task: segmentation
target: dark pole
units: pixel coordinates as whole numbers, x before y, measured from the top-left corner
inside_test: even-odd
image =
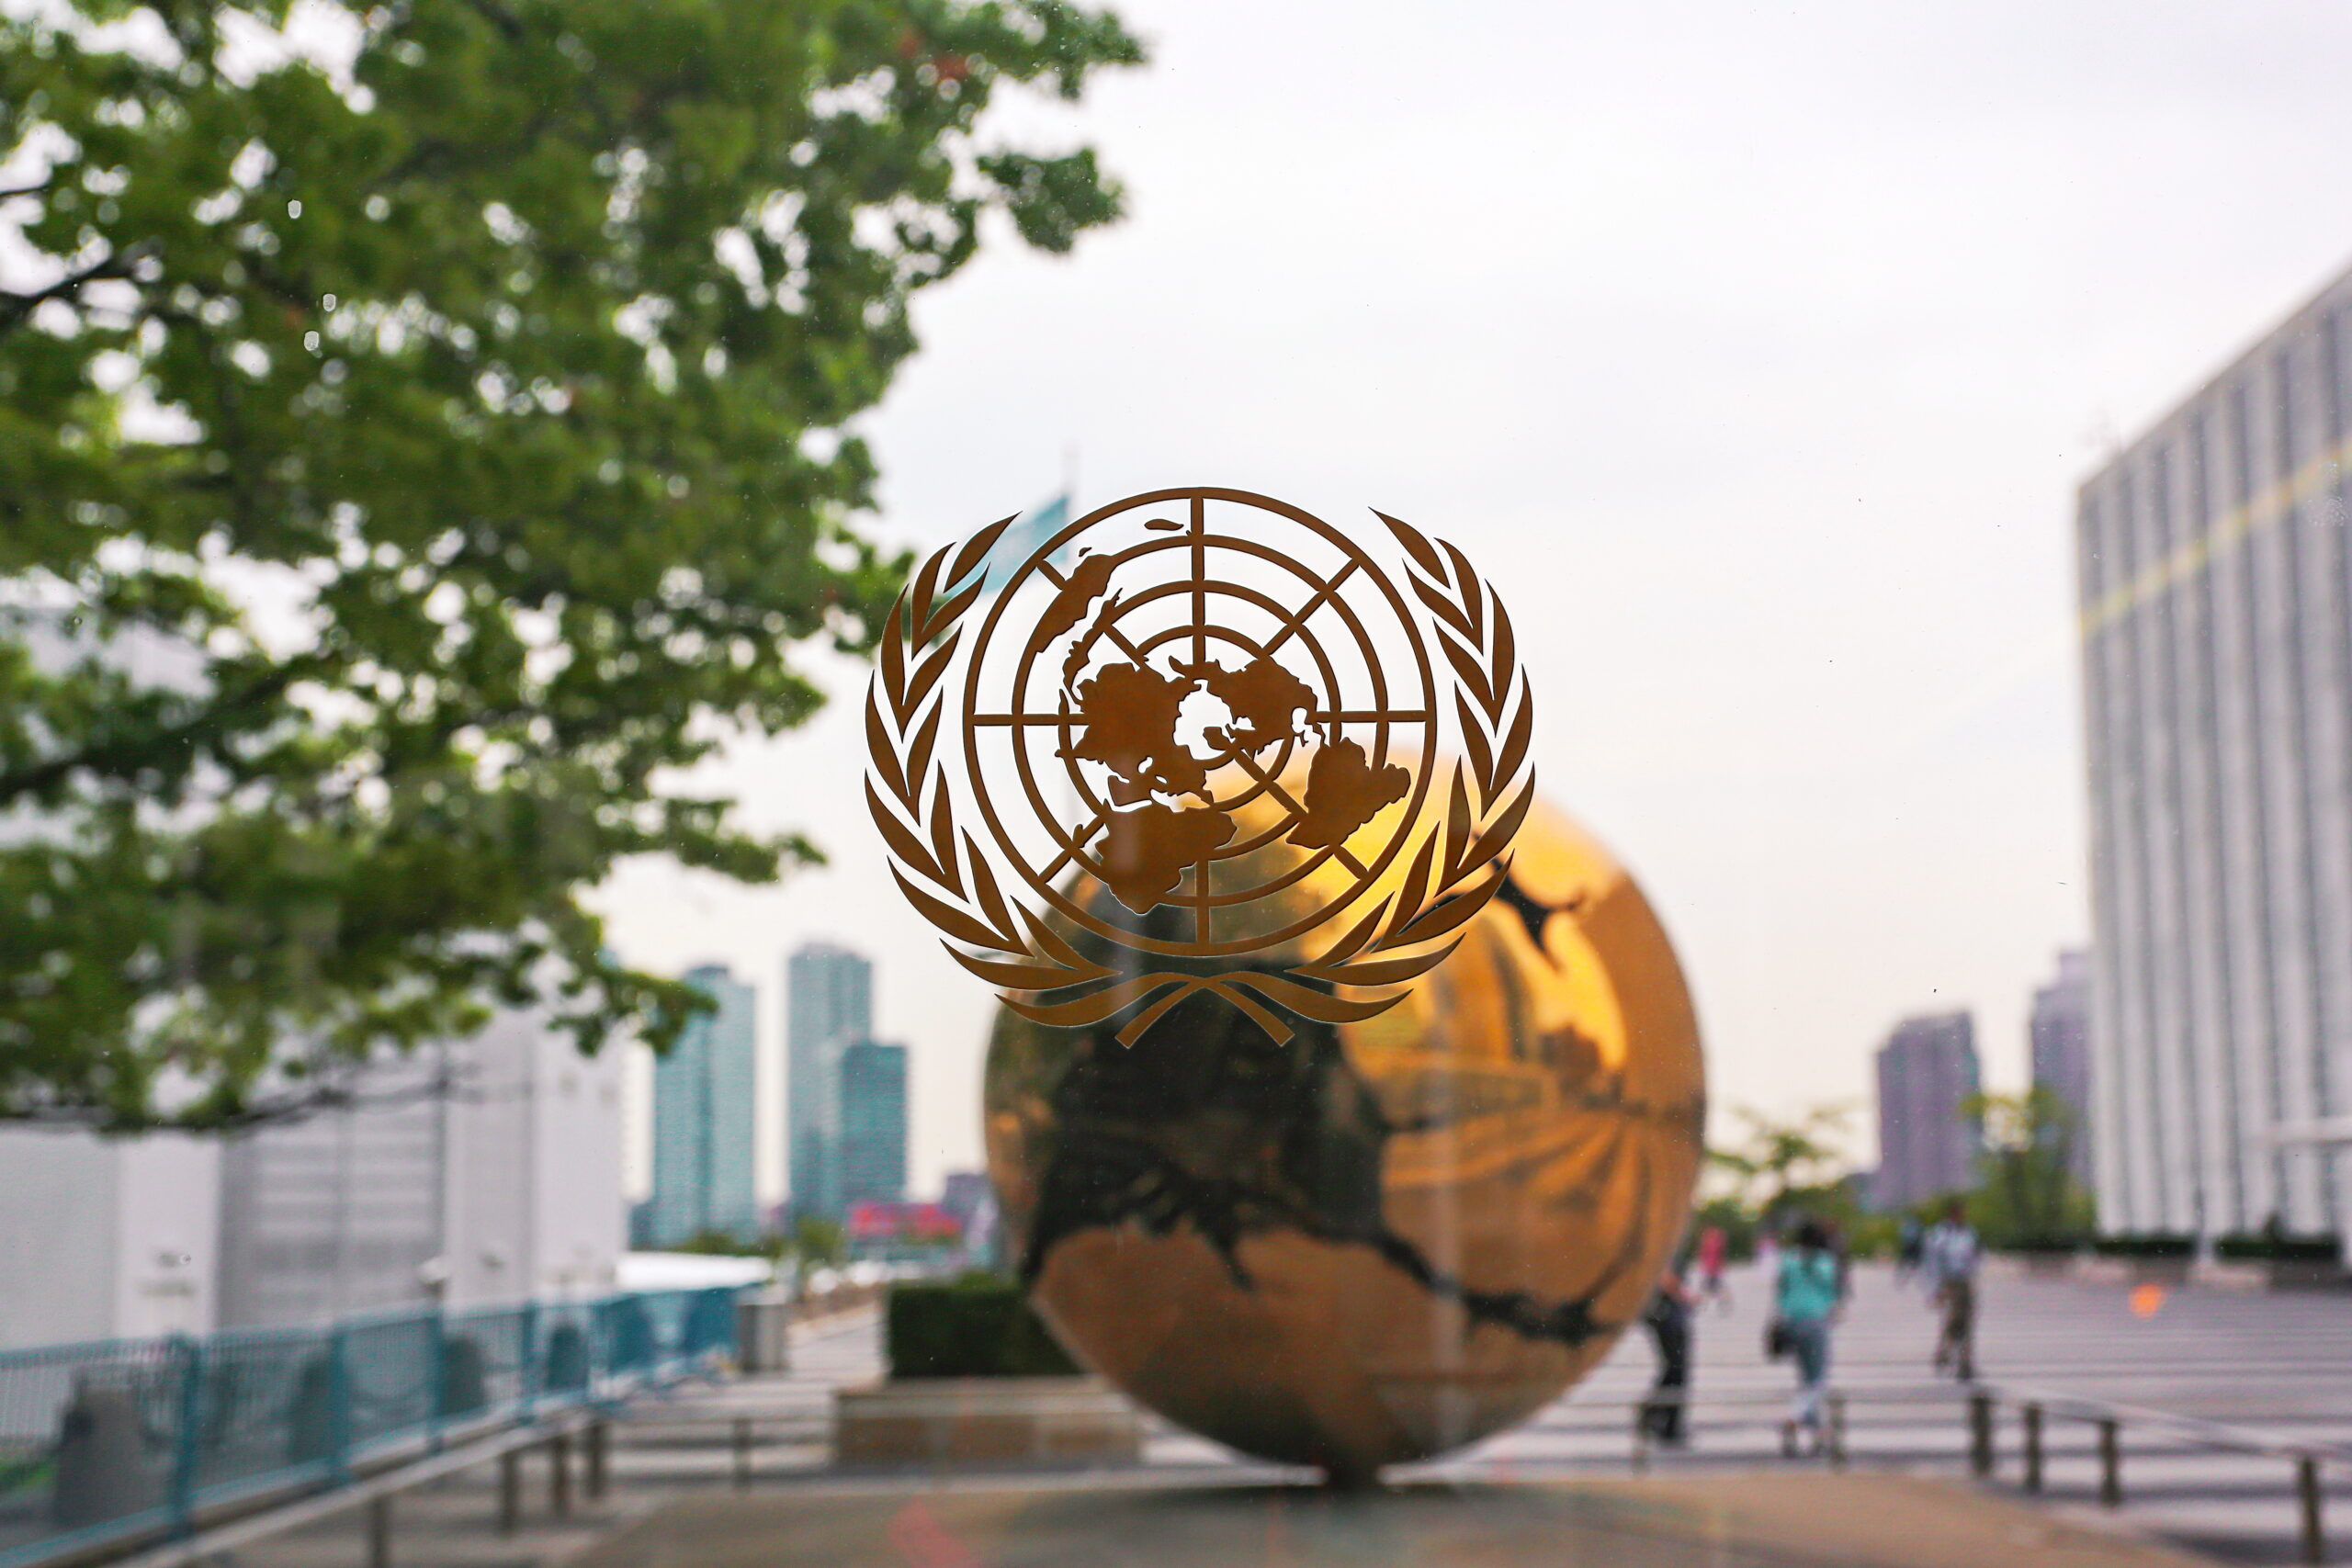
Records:
[[[2320,1486],[2318,1460],[2307,1454],[2297,1461],[2297,1481],[2301,1510],[2302,1562],[2312,1564],[2324,1563],[2326,1558],[2326,1546],[2324,1528],[2322,1494]]]

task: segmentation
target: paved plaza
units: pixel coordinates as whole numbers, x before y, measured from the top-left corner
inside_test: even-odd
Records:
[[[1161,1559],[1057,1557],[1047,1549],[1091,1518],[1111,1537],[1145,1529],[1170,1552],[1180,1537],[1198,1542],[1197,1562],[1521,1561],[1478,1553],[1487,1538],[1581,1541],[1593,1550],[1542,1562],[1939,1564],[1913,1527],[1986,1501],[1984,1529],[2016,1532],[2031,1562],[2134,1562],[2085,1555],[2081,1527],[2120,1552],[2138,1539],[2236,1562],[2295,1562],[2297,1513],[2290,1467],[2279,1460],[2203,1451],[2127,1428],[2121,1510],[2098,1507],[2094,1430],[2077,1422],[2050,1427],[2046,1496],[2024,1500],[2016,1421],[2005,1416],[1992,1498],[1972,1488],[1964,1397],[1929,1371],[1933,1320],[1919,1293],[1866,1268],[1836,1348],[1835,1382],[1848,1396],[1849,1471],[1780,1458],[1777,1436],[1791,1372],[1761,1358],[1762,1293],[1753,1274],[1734,1273],[1734,1308],[1699,1320],[1693,1444],[1633,1476],[1630,1415],[1652,1372],[1647,1342],[1632,1335],[1598,1373],[1530,1423],[1445,1461],[1399,1472],[1368,1513],[1327,1512],[1307,1474],[1253,1463],[1154,1420],[1141,1470],[914,1476],[843,1472],[829,1465],[831,1391],[881,1374],[878,1319],[871,1313],[801,1333],[790,1373],[698,1388],[632,1410],[615,1441],[611,1498],[550,1519],[543,1465],[529,1470],[526,1531],[511,1539],[491,1533],[495,1491],[486,1472],[401,1503],[399,1561],[492,1568],[574,1560],[601,1564],[732,1561],[673,1549],[731,1518],[733,1529],[768,1543],[762,1563],[888,1563],[907,1568]],[[2137,1298],[2127,1288],[1996,1276],[1982,1289],[1980,1375],[2002,1386],[2092,1397],[2248,1427],[2283,1439],[2352,1444],[2352,1295],[2241,1293],[2195,1287]],[[1701,1507],[1732,1508],[1748,1533],[1737,1556],[1719,1530],[1712,1557],[1686,1557],[1671,1530],[1645,1560],[1603,1546],[1634,1509],[1663,1508],[1684,1523]],[[323,1568],[362,1561],[356,1521],[237,1554],[254,1568]],[[2352,1468],[2325,1472],[2334,1562],[2352,1563]],[[1813,1551],[1783,1527],[1787,1519],[1838,1522]],[[1442,1499],[1476,1501],[1479,1529],[1451,1536],[1463,1511]],[[662,1504],[680,1498],[718,1510],[655,1517]],[[852,1544],[878,1529],[889,1554],[870,1557]],[[1432,1557],[1448,1540],[1468,1555]],[[1025,1529],[1035,1551],[1012,1550]]]
[[[2100,1399],[2250,1427],[2280,1439],[2352,1445],[2352,1294],[2242,1292],[2198,1287],[2155,1291],[1993,1275],[1981,1288],[1979,1376],[2000,1386]],[[1922,1295],[1882,1268],[1863,1267],[1835,1350],[1834,1382],[1847,1395],[1851,1466],[1960,1480],[1967,1476],[1969,1432],[1962,1392],[1929,1367],[1935,1321]],[[2126,1428],[2120,1524],[2238,1562],[2293,1562],[2298,1521],[2291,1468],[2278,1460],[2204,1450]],[[1652,1456],[1652,1473],[1662,1476],[1804,1470],[1780,1458],[1778,1426],[1792,1374],[1761,1355],[1765,1292],[1751,1269],[1733,1273],[1731,1311],[1704,1310],[1698,1325],[1691,1449]],[[1533,1420],[1451,1460],[1401,1472],[1402,1477],[1466,1483],[1625,1475],[1632,1464],[1631,1414],[1653,1375],[1650,1348],[1641,1334],[1629,1335],[1598,1372]],[[878,1326],[868,1318],[805,1345],[790,1378],[714,1392],[711,1402],[802,1413],[801,1439],[759,1450],[758,1484],[814,1484],[823,1473],[822,1416],[832,1386],[881,1374]],[[1153,1421],[1145,1461],[1152,1480],[1265,1482],[1293,1477]],[[2098,1513],[2097,1432],[2086,1423],[2053,1421],[2047,1433],[2046,1510]],[[2324,1472],[2335,1562],[2352,1563],[2352,1468]],[[2022,1483],[2019,1431],[2003,1416],[1996,1487]],[[633,1455],[631,1463],[674,1473],[695,1461],[678,1453]]]
[[[579,1568],[772,1568],[779,1562],[929,1568],[1523,1568],[1534,1564],[1598,1568],[1973,1568],[2018,1558],[2044,1568],[2190,1568],[2196,1560],[2166,1549],[1982,1497],[1953,1485],[1899,1476],[1815,1473],[1792,1476],[1684,1477],[1522,1484],[1413,1482],[1368,1496],[1281,1485],[1154,1485],[1119,1489],[939,1488],[729,1495],[688,1500],[641,1521],[579,1560]]]

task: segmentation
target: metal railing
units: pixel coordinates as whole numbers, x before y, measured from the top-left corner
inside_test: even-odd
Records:
[[[2123,1438],[2127,1426],[2155,1431],[2193,1448],[2276,1459],[2291,1464],[2299,1514],[2297,1536],[2302,1562],[2321,1565],[2328,1560],[2321,1469],[2329,1465],[2352,1471],[2352,1449],[2328,1444],[2284,1440],[2245,1428],[2157,1410],[2073,1395],[1979,1383],[1971,1387],[1966,1403],[1971,1469],[1981,1479],[1992,1479],[1999,1469],[1998,1415],[2003,1404],[2017,1409],[2021,1434],[2022,1479],[2025,1491],[2038,1495],[2046,1489],[2049,1426],[2057,1419],[2087,1423],[2096,1430],[2099,1503],[2111,1509],[2123,1505]]]
[[[207,1337],[106,1342],[0,1352],[0,1568],[17,1568],[135,1540],[188,1535],[204,1519],[242,1503],[349,1484],[360,1470],[441,1449],[447,1440],[571,1410],[692,1371],[733,1352],[735,1332],[732,1289],[639,1293],[450,1313],[424,1310],[374,1314],[316,1327],[226,1332]]]

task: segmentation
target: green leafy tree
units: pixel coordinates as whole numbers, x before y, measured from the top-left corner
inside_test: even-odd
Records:
[[[2095,1226],[2095,1203],[2071,1176],[2072,1155],[2080,1133],[2069,1106],[2044,1089],[2019,1095],[1980,1094],[1970,1098],[1962,1109],[1963,1119],[1984,1127],[1985,1148],[1979,1160],[1981,1184],[1969,1201],[1972,1220],[1990,1246],[2001,1247],[2060,1242],[2087,1236]]]
[[[914,346],[910,299],[963,265],[995,228],[1057,253],[1119,208],[1090,150],[1042,152],[994,135],[989,104],[1017,84],[1077,97],[1092,70],[1141,58],[1114,17],[1053,0],[402,0],[361,10],[275,0],[84,0],[0,14],[0,235],[21,261],[0,274],[0,1116],[129,1127],[231,1125],[335,1099],[365,1054],[476,1028],[491,1005],[540,1001],[590,1049],[625,1028],[664,1044],[699,1003],[690,991],[613,960],[582,898],[620,858],[649,853],[747,881],[774,877],[813,847],[743,830],[725,800],[673,783],[729,736],[797,726],[820,700],[801,667],[812,643],[862,650],[901,570],[859,531],[876,472],[850,422],[875,404]]]
[[[795,1220],[790,1247],[795,1255],[810,1267],[837,1266],[848,1257],[846,1233],[839,1223],[815,1215],[802,1215]]]
[[[780,1258],[786,1250],[781,1238],[766,1237],[749,1239],[724,1230],[705,1228],[671,1249],[684,1254],[716,1257],[762,1258],[773,1262]]]
[[[1802,1196],[1835,1188],[1845,1179],[1849,1163],[1843,1151],[1850,1122],[1850,1109],[1833,1104],[1814,1107],[1788,1118],[1775,1118],[1748,1107],[1735,1111],[1745,1131],[1737,1145],[1709,1151],[1708,1160],[1733,1179],[1740,1196],[1759,1216],[1774,1216],[1794,1206]]]

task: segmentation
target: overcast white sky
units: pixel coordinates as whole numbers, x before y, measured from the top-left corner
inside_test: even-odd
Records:
[[[2087,925],[2070,547],[2073,490],[2117,435],[2141,427],[2352,257],[2345,150],[2352,145],[2352,10],[2292,0],[2073,4],[1295,6],[1153,0],[1122,8],[1155,48],[1152,67],[1105,81],[1074,119],[1130,188],[1131,218],[1060,262],[1000,248],[922,301],[922,353],[865,429],[883,461],[885,525],[912,542],[942,541],[1051,494],[1074,447],[1081,508],[1169,483],[1233,483],[1350,519],[1374,504],[1463,544],[1505,587],[1535,684],[1542,788],[1615,845],[1659,905],[1696,987],[1717,1107],[1868,1100],[1871,1052],[1905,1011],[1970,1007],[1994,1082],[2020,1083],[2028,993]],[[850,942],[877,959],[879,1030],[913,1046],[915,1180],[978,1161],[978,1073],[989,1002],[892,890],[859,802],[858,673],[843,671],[841,704],[800,736],[739,750],[727,770],[756,821],[808,828],[833,851],[833,868],[755,892],[649,864],[620,875],[604,898],[620,950],[658,966],[723,958],[763,987],[764,1186],[781,1188],[780,958],[812,935]]]

